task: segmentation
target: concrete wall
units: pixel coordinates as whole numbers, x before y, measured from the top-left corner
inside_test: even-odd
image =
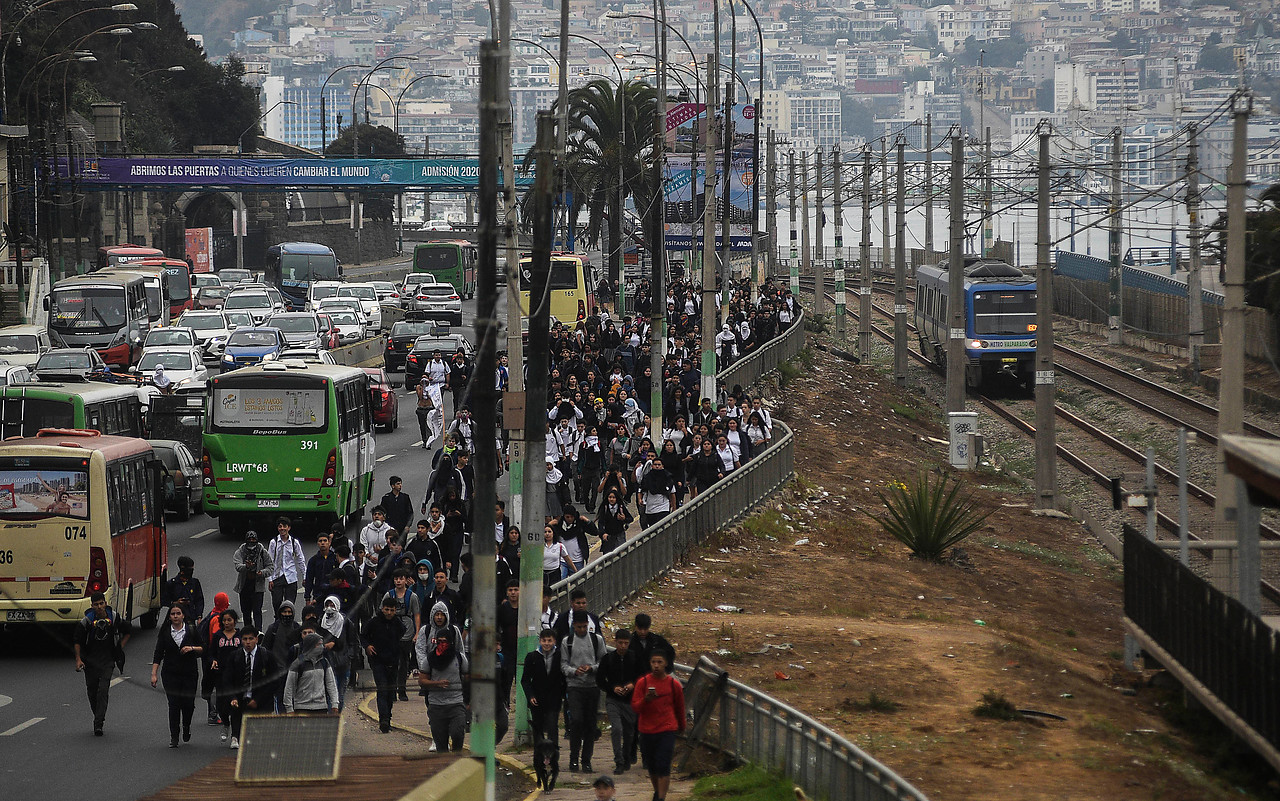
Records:
[[[485,790],[483,763],[475,759],[462,757],[413,790],[401,797],[401,801],[473,801],[484,798]]]
[[[303,222],[290,222],[275,234],[285,237],[278,241],[306,241],[326,245],[333,249],[344,266],[348,267],[389,258],[395,255],[397,243],[397,230],[392,222],[366,222],[360,236],[359,250],[357,259],[356,233],[347,222],[329,222],[307,221]]]

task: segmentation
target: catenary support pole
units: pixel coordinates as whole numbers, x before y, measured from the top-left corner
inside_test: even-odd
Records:
[[[890,181],[887,154],[887,138],[881,138],[881,209],[882,251],[880,259],[880,269],[885,272],[890,268],[892,257],[890,215]]]
[[[666,282],[665,201],[664,184],[665,160],[663,155],[666,129],[666,92],[664,71],[659,68],[657,77],[658,89],[654,112],[654,126],[651,173],[652,195],[655,199],[651,213],[651,248],[650,359],[651,376],[649,401],[652,431],[659,436],[663,429],[664,353],[668,320],[666,310]],[[661,30],[655,20],[655,36]],[[660,51],[663,45],[659,42],[654,44]]]
[[[798,303],[800,292],[799,286],[800,264],[798,245],[797,212],[797,176],[794,150],[788,150],[788,157],[789,231],[789,254],[788,265],[790,290]]]
[[[862,364],[869,364],[871,359],[871,315],[872,301],[871,286],[872,278],[871,255],[871,218],[872,154],[870,146],[864,146],[863,151],[861,237],[860,258],[859,305],[859,356]]]
[[[723,319],[727,322],[728,306],[732,283],[731,256],[732,252],[731,233],[732,191],[732,161],[734,134],[733,117],[734,95],[734,83],[732,79],[726,81],[723,114],[723,134],[722,147],[723,151],[722,174],[719,179],[722,187],[720,262],[719,268],[721,298]]]
[[[989,255],[994,244],[993,227],[994,216],[993,207],[993,179],[991,145],[991,130],[989,126],[985,128],[983,160],[983,239],[984,243],[983,252],[984,257]]]
[[[1122,340],[1122,284],[1121,243],[1122,234],[1121,153],[1123,132],[1118,126],[1112,133],[1109,251],[1110,264],[1109,275],[1108,345],[1120,345]]]
[[[808,151],[802,151],[801,156],[800,186],[802,223],[801,236],[801,271],[806,275],[812,275],[812,259],[810,233],[811,221],[809,210],[809,188]]]
[[[843,219],[842,196],[843,192],[841,163],[839,145],[832,149],[832,168],[834,239],[835,316],[837,338],[843,344],[846,340],[846,322],[845,317],[846,303],[845,294],[846,290],[843,233]]]
[[[716,326],[716,279],[715,218],[717,182],[715,178],[715,151],[718,130],[714,124],[715,103],[709,99],[704,150],[704,177],[703,256],[701,322],[702,339],[701,348],[700,397],[715,398],[716,350],[715,344]],[[716,64],[714,54],[708,54],[707,59],[707,86],[713,87]]]
[[[825,218],[823,203],[824,175],[822,151],[820,147],[814,151],[814,160],[815,176],[814,180],[815,194],[815,205],[813,218],[814,234],[812,241],[813,251],[812,263],[815,286],[814,312],[815,320],[825,314],[825,261],[824,256]]]
[[[908,308],[906,298],[906,249],[905,164],[905,138],[900,134],[896,142],[896,226],[894,264],[895,293],[894,314],[895,384],[905,386],[907,382],[907,369],[909,344],[907,330]]]
[[[925,212],[925,263],[931,265],[936,263],[934,248],[933,159],[933,145],[931,112],[925,116],[925,155],[924,178]]]
[[[776,142],[774,130],[770,127],[767,131],[766,172],[766,242],[768,247],[765,261],[767,278],[776,277],[777,237],[777,221]]]
[[[1034,379],[1036,411],[1035,460],[1036,507],[1043,509],[1055,509],[1056,477],[1056,453],[1053,310],[1052,300],[1053,278],[1050,260],[1051,237],[1050,226],[1051,187],[1050,182],[1050,129],[1043,122],[1039,135],[1039,149],[1037,199],[1036,344]]]
[[[1189,358],[1193,377],[1199,384],[1201,352],[1204,342],[1204,317],[1201,252],[1202,234],[1200,219],[1199,161],[1198,156],[1197,123],[1193,121],[1188,126],[1188,150],[1186,166],[1186,203],[1189,220],[1189,268],[1187,278],[1188,306]]]
[[[966,361],[964,344],[966,329],[964,304],[949,300],[963,296],[964,235],[965,224],[964,205],[964,133],[958,126],[952,129],[949,210],[948,304],[948,333],[945,364],[946,368],[947,400],[946,409],[948,413],[965,411],[965,381]]]

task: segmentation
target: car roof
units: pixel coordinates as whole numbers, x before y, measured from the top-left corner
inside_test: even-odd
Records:
[[[283,252],[294,253],[317,254],[328,254],[333,252],[331,248],[322,244],[307,242],[285,242],[276,246]]]
[[[198,318],[203,317],[213,317],[211,316],[223,317],[223,312],[215,309],[189,309],[181,314],[179,319],[189,316]]]
[[[44,326],[30,325],[13,325],[0,328],[0,336],[7,335],[37,335],[45,331]]]
[[[243,327],[237,328],[234,334],[239,334],[244,332],[265,333],[269,333],[267,332],[278,334],[280,333],[279,329],[269,326],[255,326],[253,327]]]

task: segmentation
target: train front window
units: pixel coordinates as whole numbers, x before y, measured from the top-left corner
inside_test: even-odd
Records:
[[[1028,335],[1034,333],[1036,321],[1036,292],[1031,290],[1019,291],[989,291],[975,293],[973,298],[974,330],[975,335]]]

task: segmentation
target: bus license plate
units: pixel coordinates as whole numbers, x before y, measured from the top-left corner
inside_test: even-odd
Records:
[[[34,623],[36,620],[36,614],[34,610],[11,610],[6,612],[6,622],[30,622]]]
[[[265,499],[257,501],[257,508],[280,508],[280,499]]]

